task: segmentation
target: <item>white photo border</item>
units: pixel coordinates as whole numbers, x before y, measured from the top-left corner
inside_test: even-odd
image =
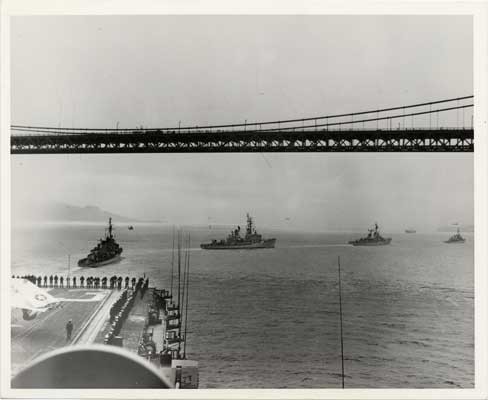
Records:
[[[487,255],[488,199],[488,100],[487,96],[488,82],[488,1],[461,2],[451,1],[375,1],[338,1],[294,0],[271,1],[267,0],[209,0],[205,1],[183,0],[176,1],[168,0],[115,1],[79,0],[64,1],[54,0],[6,0],[1,5],[0,23],[1,95],[0,99],[1,109],[0,163],[1,183],[0,229],[1,283],[1,362],[0,398],[90,398],[147,399],[151,398],[198,399],[245,399],[249,398],[272,399],[482,399],[488,398],[488,333],[487,329],[488,303],[488,259]],[[146,389],[142,390],[31,390],[10,388],[10,309],[9,300],[10,254],[10,78],[10,17],[24,15],[164,15],[318,15],[322,14],[343,15],[473,15],[474,82],[474,122],[475,144],[474,158],[475,240],[475,389],[245,389],[201,389],[193,391],[161,390]]]

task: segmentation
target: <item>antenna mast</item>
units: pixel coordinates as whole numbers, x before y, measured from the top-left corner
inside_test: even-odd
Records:
[[[188,255],[186,269],[187,270],[186,275],[186,292],[185,319],[184,340],[183,359],[186,359],[186,348],[187,340],[186,342],[187,332],[187,325],[188,313],[189,291],[189,283],[190,261],[190,253],[188,250]],[[190,233],[188,236],[188,246],[190,249]]]
[[[181,288],[181,231],[179,231],[178,234],[178,309],[178,319],[180,322],[179,335],[181,338],[181,298],[180,294]],[[178,341],[178,355],[181,349],[181,341]]]
[[[185,314],[185,309],[184,304],[185,300],[186,288],[186,268],[188,256],[188,249],[186,246],[185,251],[185,253],[183,270],[183,274],[182,293],[181,300],[182,304],[181,309],[179,321],[179,335],[181,339],[182,326],[183,322],[183,317]]]
[[[342,312],[342,308],[341,287],[341,282],[340,261],[340,256],[338,256],[338,266],[339,288],[339,295],[340,317],[340,335],[341,347],[341,351],[342,377],[342,388],[344,388],[344,363],[343,342],[343,327]]]
[[[170,288],[170,292],[172,296],[173,294],[173,285],[174,267],[174,260],[175,242],[175,228],[173,224],[173,235],[172,252],[171,269]]]

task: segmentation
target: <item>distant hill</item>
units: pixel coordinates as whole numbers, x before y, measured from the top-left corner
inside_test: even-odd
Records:
[[[88,205],[84,207],[75,206],[61,203],[58,203],[47,206],[42,213],[42,219],[50,221],[70,221],[93,222],[107,222],[109,217],[113,218],[114,222],[144,222],[133,218],[130,218],[116,214],[103,210],[96,206]]]
[[[474,232],[474,225],[451,225],[447,226],[443,226],[438,228],[437,231],[440,232],[456,232],[457,230],[457,228],[459,228],[461,232]]]

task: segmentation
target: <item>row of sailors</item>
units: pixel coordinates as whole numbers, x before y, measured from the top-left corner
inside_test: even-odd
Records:
[[[104,341],[105,344],[114,344],[114,340],[119,334],[123,324],[127,317],[134,303],[136,297],[137,290],[131,291],[130,292],[127,288],[122,294],[119,300],[123,299],[123,302],[119,303],[118,309],[110,310],[111,316],[110,320],[111,324],[108,332],[105,336]],[[117,313],[111,314],[116,311]]]
[[[121,310],[127,299],[128,295],[128,291],[126,288],[122,293],[121,295],[111,307],[109,312],[110,316],[110,322],[113,322],[115,318]]]
[[[143,296],[142,292],[146,290],[149,284],[149,279],[140,278],[130,291],[127,287],[110,309],[110,321],[111,325],[109,331],[105,336],[104,340],[105,344],[114,344],[114,339],[120,332],[121,327],[133,305],[138,291],[141,291],[141,297]]]
[[[90,276],[86,278],[83,276],[79,277],[79,286],[78,284],[76,276],[71,278],[69,276],[65,279],[63,276],[53,275],[41,277],[41,276],[28,275],[18,276],[12,275],[12,278],[26,279],[40,287],[50,288],[57,287],[66,288],[75,287],[83,288],[108,289],[106,288],[114,289],[116,288],[120,290],[122,287],[129,288],[129,283],[133,289],[136,285],[136,278],[130,279],[127,275],[125,279],[121,276],[112,276],[109,280],[106,276],[102,278]],[[148,280],[146,278],[147,284],[144,285],[148,288]],[[143,281],[143,277],[139,279]]]

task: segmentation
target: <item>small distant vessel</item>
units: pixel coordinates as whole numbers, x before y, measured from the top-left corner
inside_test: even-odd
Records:
[[[274,248],[276,240],[275,238],[267,239],[263,239],[261,234],[258,234],[256,230],[252,219],[248,213],[247,215],[247,220],[246,233],[244,237],[241,237],[240,233],[241,229],[239,226],[231,232],[227,239],[218,241],[214,239],[211,243],[204,243],[199,246],[203,249],[211,250],[242,249],[251,249],[270,248]]]
[[[128,230],[134,230],[134,228],[131,224],[129,227],[128,225]]]
[[[411,229],[407,229],[406,228],[405,233],[416,233],[416,231],[417,230],[413,229],[409,228]]]
[[[457,233],[449,238],[447,241],[443,241],[446,243],[464,243],[466,239],[461,236],[459,226],[457,229]]]
[[[384,238],[380,235],[379,230],[377,223],[375,223],[375,227],[368,230],[368,236],[363,238],[358,239],[353,241],[349,241],[349,244],[352,244],[354,246],[374,246],[387,245],[391,243],[392,238]]]
[[[113,228],[111,222],[113,218],[109,218],[109,225],[106,231],[105,238],[100,240],[96,247],[91,250],[89,255],[85,258],[78,260],[78,267],[97,267],[108,264],[113,263],[120,260],[120,255],[124,249],[115,241],[115,237],[112,233]]]

